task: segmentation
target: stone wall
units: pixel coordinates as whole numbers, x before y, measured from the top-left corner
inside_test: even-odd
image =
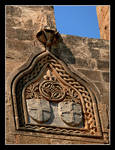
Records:
[[[108,143],[107,137],[106,135],[109,131],[109,71],[109,43],[107,40],[97,39],[67,35],[61,35],[63,39],[63,43],[60,43],[58,48],[53,50],[54,55],[63,61],[70,69],[73,73],[80,74],[82,78],[88,79],[97,90],[99,94],[100,98],[98,102],[99,113],[101,120],[102,128],[105,137],[105,141],[101,141],[98,137],[95,141],[91,139],[90,140],[86,137],[80,138],[82,137],[76,137],[61,135],[57,135],[51,134],[30,132],[22,131],[18,131],[15,129],[15,125],[10,89],[11,87],[9,83],[12,77],[12,73],[18,70],[21,66],[25,64],[30,57],[34,57],[35,55],[40,53],[46,49],[43,46],[40,42],[36,40],[35,35],[38,29],[40,28],[41,24],[38,20],[43,16],[47,16],[48,13],[51,17],[51,21],[55,27],[54,11],[51,6],[36,6],[32,7],[28,6],[6,6],[6,98],[5,102],[6,106],[5,105],[6,115],[5,113],[6,119],[6,130],[5,143],[8,144],[97,144],[101,144]]]
[[[9,64],[8,69],[6,64],[6,68],[7,72],[9,72],[14,69],[18,67],[24,63],[30,55],[31,53],[39,51],[37,50],[39,47],[43,49],[45,48],[37,42],[39,41],[36,38],[36,34],[38,30],[47,25],[54,26],[55,28],[55,19],[53,10],[52,6],[45,6],[47,7],[41,6],[6,6],[6,50],[6,58],[8,58],[8,61],[5,63],[10,63],[13,65],[10,65]],[[17,62],[16,64],[15,62],[15,58]]]
[[[102,39],[109,40],[110,38],[110,6],[106,5],[104,6],[98,6],[96,7],[97,11],[98,22],[100,31],[100,38]]]

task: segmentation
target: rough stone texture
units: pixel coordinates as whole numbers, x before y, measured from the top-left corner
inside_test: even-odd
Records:
[[[48,24],[48,22],[55,25],[54,13],[52,6],[6,6],[6,86],[6,100],[5,98],[6,108],[6,130],[5,143],[8,144],[98,144],[102,144],[106,143],[106,134],[109,129],[109,123],[108,118],[110,110],[109,107],[110,103],[109,102],[109,47],[109,40],[97,39],[91,39],[82,37],[67,35],[61,35],[63,39],[63,42],[59,44],[58,48],[53,49],[52,53],[66,63],[70,70],[74,73],[80,73],[81,77],[90,81],[97,90],[99,94],[100,98],[98,102],[98,106],[100,110],[101,123],[106,125],[103,125],[105,140],[105,142],[100,139],[95,139],[83,137],[84,138],[69,136],[59,135],[40,133],[36,133],[21,131],[15,131],[15,125],[13,113],[12,104],[9,81],[12,76],[12,73],[27,62],[27,61],[32,54],[35,55],[40,53],[45,50],[42,44],[37,40],[36,40],[35,36],[37,32],[42,25]],[[105,114],[107,114],[105,118]]]
[[[109,82],[109,72],[102,72],[103,78],[105,82]]]
[[[59,144],[57,145],[61,144],[65,145],[69,144],[67,145],[76,144],[96,144],[98,141],[101,145],[102,144],[101,140],[96,140],[94,141],[96,142],[92,141],[92,138],[89,142],[88,139],[84,138],[82,142],[82,140],[79,136],[78,138],[70,136],[66,137],[62,135],[50,135],[41,133],[37,135],[35,133],[32,137],[32,132],[28,133],[28,134],[24,132],[22,133],[24,134],[16,134],[15,137],[16,141],[15,144],[20,144],[18,143],[25,144],[33,144],[48,145],[50,144],[55,145]]]
[[[77,126],[81,123],[83,118],[81,117],[83,117],[82,114],[82,110],[80,104],[78,104],[74,102],[70,102],[66,101],[65,102],[61,101],[63,102],[59,103],[59,112],[62,119],[63,120],[65,120],[63,121],[71,126]]]
[[[42,27],[47,25],[55,28],[56,27],[55,23],[55,19],[53,10],[52,6],[24,6],[22,5],[18,6],[14,5],[16,6],[6,6],[6,31],[7,29],[6,36],[6,49],[7,47],[6,56],[7,60],[6,63],[11,63],[13,64],[8,66],[10,67],[6,68],[7,72],[9,69],[9,72],[17,66],[17,67],[21,65],[28,59],[31,54],[35,52],[38,53],[42,51],[40,50],[44,50],[44,48],[42,44],[38,41],[36,37],[37,31],[41,29]],[[15,58],[17,62],[17,64],[15,64],[15,63]]]
[[[36,124],[36,122],[45,122],[49,120],[51,116],[51,111],[50,106],[48,101],[41,99],[43,100],[37,99],[28,99],[27,101],[27,105],[28,111],[30,118],[29,123],[33,123]],[[36,120],[33,120],[34,119]]]
[[[102,121],[103,119],[102,123],[103,121],[102,126],[103,131],[104,130],[107,129],[105,130],[109,129],[109,125],[108,114],[107,105],[105,104],[99,104],[99,107],[98,107],[101,117]],[[106,119],[105,120],[105,118],[106,118]]]
[[[108,5],[104,5],[106,6],[98,6],[96,7],[97,13],[98,22],[100,31],[100,38],[102,39],[109,40],[110,38],[110,6]]]
[[[82,72],[84,74],[93,81],[101,81],[102,80],[102,76],[100,71],[93,71],[86,69],[88,70],[78,69],[78,71]]]

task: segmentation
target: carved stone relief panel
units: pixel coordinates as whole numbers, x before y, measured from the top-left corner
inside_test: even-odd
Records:
[[[47,51],[35,56],[30,64],[26,68],[22,70],[16,75],[12,81],[12,98],[13,102],[15,119],[16,123],[16,128],[19,129],[29,130],[33,130],[37,132],[41,132],[59,134],[69,135],[93,137],[102,137],[101,125],[97,108],[97,102],[95,94],[85,83],[85,81],[81,79],[78,75],[74,75],[68,68],[65,64],[58,59],[48,51]]]
[[[28,118],[28,122],[30,123],[34,123],[32,124],[39,122],[37,123],[42,123],[48,121],[50,119],[51,115],[51,111],[50,107],[49,102],[43,99],[42,100],[40,99],[29,99],[26,101],[27,104],[28,116],[29,114]]]
[[[67,101],[62,101],[64,102],[59,103],[59,112],[62,120],[66,123],[71,126],[75,126],[76,127],[81,123],[83,123],[83,121],[82,109],[81,105],[79,103]]]
[[[50,125],[57,125],[63,127],[68,127],[75,126],[80,127],[78,126],[83,126],[83,115],[81,103],[77,93],[73,95],[70,91],[70,88],[67,86],[63,85],[55,74],[53,74],[53,70],[49,67],[48,66],[50,65],[48,65],[42,76],[42,78],[38,80],[37,79],[28,85],[25,89],[23,93],[24,93],[24,100],[25,108],[27,108],[28,116],[25,117],[28,118],[27,123],[34,123],[32,124],[40,123],[44,123]]]

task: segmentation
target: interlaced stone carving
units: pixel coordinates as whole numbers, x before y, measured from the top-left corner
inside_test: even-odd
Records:
[[[20,123],[22,118],[23,121],[25,116],[25,121],[23,123],[27,129],[34,128],[38,131],[42,131],[46,132],[59,133],[74,135],[78,135],[101,136],[101,132],[98,117],[96,111],[96,103],[92,93],[88,88],[82,84],[79,77],[75,77],[68,71],[67,67],[63,64],[53,55],[48,51],[36,57],[32,65],[31,69],[26,69],[29,71],[26,71],[17,79],[15,88],[16,94],[16,98],[18,102],[19,106],[23,105],[24,113],[24,117],[20,117]],[[55,117],[58,117],[61,125],[61,129],[57,126],[53,127],[52,123],[54,119],[55,121]],[[17,112],[18,112],[17,116],[23,112],[21,107]],[[58,111],[56,115],[53,111]],[[54,103],[58,103],[58,105],[54,105]],[[58,109],[54,108],[58,106]],[[56,126],[56,121],[55,124]]]
[[[95,133],[96,129],[96,124],[94,116],[94,113],[92,108],[93,108],[91,99],[90,94],[86,89],[84,86],[83,86],[77,81],[68,74],[67,73],[64,69],[62,65],[61,65],[55,60],[51,60],[51,63],[52,65],[58,73],[62,79],[68,83],[72,86],[77,89],[77,91],[81,94],[83,101],[85,105],[83,106],[85,106],[84,110],[85,110],[84,116],[87,121],[87,128],[89,128],[91,133],[93,133],[91,134]],[[71,89],[72,91],[72,88]]]
[[[42,95],[42,96],[51,101],[59,101],[63,99],[65,95],[65,93],[63,89],[60,85],[60,84],[57,83],[53,81],[49,81],[47,80],[41,83],[39,88]]]

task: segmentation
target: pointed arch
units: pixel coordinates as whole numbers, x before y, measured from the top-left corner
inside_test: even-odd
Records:
[[[91,136],[97,137],[97,136],[101,137],[102,136],[101,127],[100,121],[97,109],[97,98],[98,98],[95,93],[90,87],[90,83],[88,83],[77,74],[73,74],[69,69],[66,64],[65,64],[54,56],[53,54],[48,51],[47,51],[35,56],[28,64],[25,68],[21,69],[15,76],[12,81],[11,86],[11,91],[13,104],[15,120],[16,124],[16,129],[34,130],[38,132],[55,133],[68,135]],[[79,127],[72,127],[66,128],[65,126],[59,127],[55,125],[43,124],[34,124],[28,123],[28,117],[27,106],[26,102],[25,93],[27,89],[31,84],[37,85],[40,93],[40,96],[45,98],[49,101],[58,102],[56,103],[61,102],[66,100],[71,101],[71,99],[74,100],[75,103],[79,103],[81,105],[83,114],[83,118],[84,126],[77,128]],[[43,85],[43,90],[46,85],[54,87],[52,89],[52,93],[51,93],[49,89],[50,95],[48,98],[44,96],[44,92],[41,89]],[[48,69],[54,77],[56,81],[51,81],[53,80],[52,78],[50,83],[49,81],[44,79],[44,72],[46,77],[47,74]],[[71,98],[67,98],[67,93],[68,91]],[[49,92],[45,91],[47,96],[48,96]],[[53,98],[52,99],[51,95],[54,92]],[[58,92],[56,94],[55,92],[58,88]]]

